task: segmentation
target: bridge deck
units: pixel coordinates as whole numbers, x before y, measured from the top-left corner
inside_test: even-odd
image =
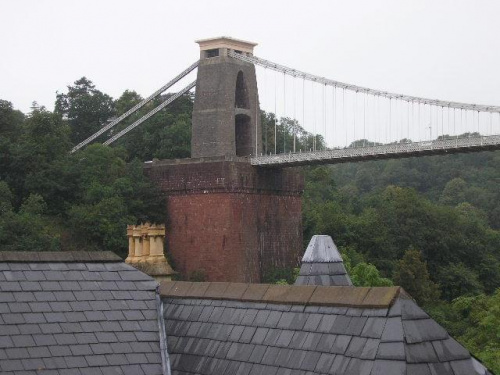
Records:
[[[457,138],[422,142],[402,143],[373,146],[336,149],[320,151],[280,154],[255,157],[251,158],[251,164],[255,166],[266,167],[289,167],[307,165],[330,164],[391,158],[401,158],[417,156],[471,152],[494,150],[500,149],[500,135],[487,136],[464,138]]]

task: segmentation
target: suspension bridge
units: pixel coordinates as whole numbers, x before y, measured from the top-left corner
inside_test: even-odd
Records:
[[[193,117],[193,157],[214,156],[232,154],[249,159],[252,165],[262,167],[287,167],[305,165],[339,163],[366,160],[494,150],[500,149],[500,106],[473,104],[419,97],[383,91],[346,83],[300,71],[253,55],[254,44],[225,37],[198,41],[201,47],[201,59],[195,62],[166,84],[126,112],[103,127],[97,132],[73,148],[73,153],[100,138],[104,144],[110,145],[183,95],[196,87],[195,110]],[[167,97],[161,104],[119,132],[115,132],[116,126],[149,103],[180,83],[202,64],[213,64],[216,60],[236,69],[228,87],[220,83],[210,83],[211,77],[198,73],[198,78]],[[221,107],[215,108],[210,98],[216,96],[233,98]],[[229,112],[229,117],[214,119],[214,113]],[[259,110],[274,114],[263,121]],[[229,122],[222,130],[218,128],[217,121]],[[242,74],[241,68],[250,66],[254,69]],[[225,88],[229,92],[221,93],[215,91]],[[219,72],[216,78],[220,81],[223,73]]]

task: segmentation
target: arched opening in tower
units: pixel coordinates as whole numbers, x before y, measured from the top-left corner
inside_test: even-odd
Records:
[[[240,71],[237,76],[235,96],[235,108],[249,109],[250,107],[248,92],[245,80],[244,81],[243,73],[244,72]]]
[[[236,156],[248,156],[252,155],[253,149],[251,133],[251,118],[247,115],[241,114],[235,115],[235,134]]]

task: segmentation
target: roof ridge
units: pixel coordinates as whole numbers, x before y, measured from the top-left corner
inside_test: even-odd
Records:
[[[111,251],[57,251],[41,252],[19,251],[0,251],[0,263],[92,263],[115,262],[123,262],[123,259]]]
[[[390,308],[401,293],[402,287],[368,287],[334,286],[292,285],[260,284],[254,284],[223,282],[198,282],[176,281],[165,281],[160,283],[160,296],[166,298],[187,298],[206,299],[235,300],[249,302],[261,302],[268,303],[349,307],[372,308]]]

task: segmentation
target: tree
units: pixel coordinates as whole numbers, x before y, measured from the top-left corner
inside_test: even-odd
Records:
[[[422,259],[421,252],[415,249],[410,248],[405,253],[404,257],[399,261],[393,276],[393,279],[396,284],[401,286],[420,304],[425,304],[437,300],[439,296],[439,292],[438,285],[431,281],[426,263]]]
[[[466,315],[468,323],[470,322],[460,340],[488,366],[498,374],[500,370],[500,287],[493,295],[489,296],[482,295],[470,298],[466,297],[461,297],[453,302],[454,309],[461,310],[462,316]]]
[[[46,206],[41,196],[32,193],[22,204],[20,210],[16,212],[11,203],[13,196],[6,182],[0,181],[0,235],[1,251],[36,251],[59,250],[59,240],[58,236],[52,233],[50,225],[43,216]]]
[[[114,251],[122,256],[126,255],[127,243],[124,233],[127,225],[142,222],[165,222],[165,204],[160,193],[143,174],[142,163],[134,162],[129,164],[125,163],[126,151],[121,148],[112,148],[98,144],[94,144],[73,155],[73,165],[79,177],[79,199],[67,210],[68,221],[72,231],[76,236],[78,248],[85,248]]]
[[[155,158],[166,159],[185,158],[190,156],[191,138],[191,123],[193,99],[190,95],[184,95],[164,109],[116,141],[115,144],[122,146],[128,151],[128,161],[137,158],[143,161]],[[170,93],[159,97],[147,104],[140,110],[123,121],[114,132],[124,128],[156,107],[169,98]],[[125,91],[116,103],[118,116],[142,100],[135,92]]]
[[[390,279],[381,277],[379,270],[372,264],[362,262],[352,268],[350,272],[348,272],[354,285],[356,286],[371,287],[392,286],[393,284]]]
[[[471,296],[479,294],[482,292],[483,288],[480,282],[479,282],[477,273],[467,267],[462,263],[452,263],[441,270],[439,277],[442,296],[449,301],[461,296]]]
[[[14,152],[19,138],[22,132],[22,124],[24,120],[24,116],[21,112],[14,110],[11,103],[4,100],[0,100],[0,180],[5,180],[11,182],[12,175],[16,173]]]
[[[55,105],[55,112],[65,116],[68,120],[71,130],[71,141],[76,144],[82,141],[99,130],[114,113],[113,101],[111,97],[96,89],[93,83],[85,77],[75,81],[73,86],[67,86],[68,93],[58,93]]]
[[[490,369],[498,374],[500,370],[500,288],[498,288],[495,293],[489,296],[483,294],[475,296],[465,296],[459,297],[449,303],[441,303],[427,308],[428,311],[437,322],[445,327],[450,334],[460,342],[474,355],[478,358]]]
[[[72,187],[71,183],[65,184],[68,180],[63,178],[64,166],[67,161],[71,144],[69,140],[69,127],[61,119],[59,115],[49,112],[42,107],[33,110],[21,126],[22,133],[16,142],[10,145],[8,163],[5,168],[4,178],[9,184],[15,195],[15,207],[19,206],[22,201],[27,198],[30,193],[40,194],[47,202],[56,205],[63,202],[65,197]]]
[[[13,208],[12,203],[13,199],[13,195],[9,188],[8,184],[4,181],[0,181],[0,215],[2,215],[12,211]]]
[[[348,275],[349,275],[354,286],[365,287],[392,286],[393,284],[390,279],[382,277],[378,269],[372,264],[365,262],[363,255],[359,253],[356,249],[351,246],[342,246],[340,249],[344,265]]]
[[[441,203],[449,205],[456,205],[466,201],[466,197],[467,183],[461,178],[454,178],[447,183],[441,195],[440,200]]]
[[[24,115],[19,111],[13,109],[12,103],[5,100],[0,100],[0,138],[5,137],[11,138],[11,139],[20,134],[20,127],[24,119]]]
[[[323,136],[307,132],[304,128],[302,128],[297,120],[285,117],[278,119],[274,113],[268,113],[261,110],[261,121],[263,144],[263,150],[264,154],[274,153],[276,149],[276,153],[290,152],[294,152],[294,143],[296,152],[314,150],[322,150],[326,148],[326,144]]]

